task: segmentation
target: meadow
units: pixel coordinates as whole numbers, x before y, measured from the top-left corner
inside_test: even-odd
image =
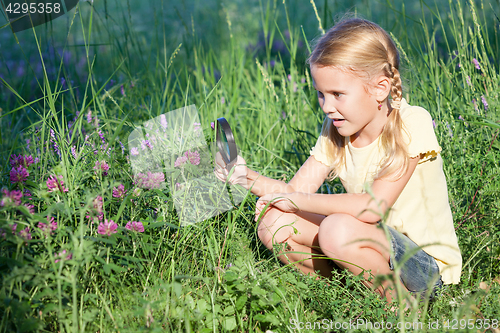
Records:
[[[499,128],[500,5],[498,1],[400,1],[263,0],[241,1],[115,1],[82,2],[68,14],[43,26],[13,34],[7,25],[0,29],[0,187],[0,332],[197,332],[384,331],[500,332],[500,225]],[[319,134],[323,117],[305,60],[313,41],[347,12],[374,21],[390,32],[400,49],[405,97],[410,104],[423,106],[431,113],[442,152],[450,202],[463,259],[461,283],[447,286],[433,302],[411,300],[407,311],[401,295],[395,310],[361,283],[360,277],[338,270],[330,281],[302,275],[290,265],[283,265],[258,240],[254,218],[255,196],[247,195],[233,209],[195,224],[181,226],[170,189],[156,185],[157,178],[144,188],[139,188],[131,167],[132,149],[127,142],[130,133],[144,122],[176,109],[195,104],[199,113],[199,127],[208,143],[215,141],[211,123],[223,115],[231,124],[242,156],[253,170],[270,177],[289,180],[307,158]],[[340,193],[344,191],[338,180],[321,185],[321,193]]]

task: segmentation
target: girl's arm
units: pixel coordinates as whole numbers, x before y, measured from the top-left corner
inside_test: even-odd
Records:
[[[406,185],[414,171],[419,161],[419,157],[415,158],[411,158],[408,170],[400,179],[394,181],[378,179],[373,182],[371,189],[373,196],[368,193],[356,194],[327,194],[305,193],[298,192],[290,193],[280,193],[264,196],[260,198],[257,204],[257,210],[260,212],[269,201],[274,206],[286,212],[303,211],[310,212],[327,216],[337,213],[343,213],[351,215],[364,222],[371,223],[375,223],[379,221],[381,217],[395,202]]]
[[[312,156],[304,163],[289,183],[279,180],[277,180],[261,175],[247,167],[244,159],[239,156],[233,171],[233,174],[230,179],[230,183],[242,185],[246,190],[251,189],[252,193],[260,197],[267,194],[278,193],[292,193],[296,192],[313,193],[317,191],[329,173],[330,168],[319,162]],[[223,169],[218,169],[215,173],[219,179],[224,180],[228,173]],[[220,168],[221,163],[217,160]]]

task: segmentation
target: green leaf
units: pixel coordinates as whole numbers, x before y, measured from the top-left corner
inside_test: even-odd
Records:
[[[245,306],[248,299],[249,298],[245,295],[247,294],[242,294],[244,295],[239,296],[235,304],[237,310],[242,310],[244,306]]]
[[[232,271],[226,271],[225,276],[224,276],[226,281],[230,282],[234,281],[238,279],[238,274]]]
[[[235,329],[237,325],[236,320],[234,317],[227,317],[222,320],[222,321],[224,329],[225,329],[230,331]]]
[[[126,269],[115,264],[111,263],[103,265],[103,268],[106,274],[110,274],[111,270],[117,273],[120,273],[126,271]]]

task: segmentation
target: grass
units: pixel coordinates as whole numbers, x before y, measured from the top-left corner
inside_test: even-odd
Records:
[[[499,95],[498,4],[466,2],[418,2],[316,1],[317,13],[309,2],[288,1],[230,2],[192,0],[173,5],[163,1],[145,5],[135,1],[80,3],[78,10],[48,25],[17,34],[17,42],[6,28],[2,30],[0,108],[2,185],[9,190],[27,190],[32,194],[21,201],[34,207],[1,206],[0,270],[1,278],[0,332],[62,331],[274,331],[363,331],[371,326],[352,327],[352,323],[391,323],[400,331],[432,331],[438,323],[441,331],[476,331],[469,326],[498,332],[492,321],[500,319],[499,177],[498,108]],[[378,22],[400,43],[406,97],[410,103],[427,108],[435,121],[447,178],[450,202],[464,262],[460,284],[447,286],[434,302],[413,303],[409,312],[393,313],[384,302],[363,286],[359,277],[337,271],[332,281],[316,280],[279,263],[257,240],[254,218],[254,196],[249,196],[235,209],[194,225],[181,227],[168,190],[134,190],[127,137],[138,124],[164,113],[193,103],[198,107],[202,129],[210,143],[213,139],[210,122],[223,115],[232,125],[240,151],[252,168],[265,175],[289,180],[307,157],[320,131],[322,117],[305,63],[310,41],[332,24],[334,14],[348,10]],[[23,184],[10,183],[10,154],[31,155],[39,161],[28,167],[29,175]],[[118,232],[107,237],[97,233],[100,195],[103,218],[117,222]],[[50,192],[46,181],[50,175],[62,176],[67,192]],[[58,230],[42,232],[38,225],[53,217]],[[127,221],[141,221],[144,233],[125,230]],[[322,193],[343,191],[337,182],[322,185]],[[107,175],[94,170],[96,161],[106,161],[110,168]],[[113,188],[122,183],[127,190],[125,197],[113,198]],[[32,233],[29,241],[19,235],[26,227]],[[16,222],[15,233],[9,232]]]

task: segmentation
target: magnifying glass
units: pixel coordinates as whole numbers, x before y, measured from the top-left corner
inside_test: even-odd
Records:
[[[224,117],[222,117],[217,119],[217,125],[216,140],[219,151],[226,165],[226,168],[229,172],[237,159],[237,148],[235,142],[233,133],[227,121]]]

